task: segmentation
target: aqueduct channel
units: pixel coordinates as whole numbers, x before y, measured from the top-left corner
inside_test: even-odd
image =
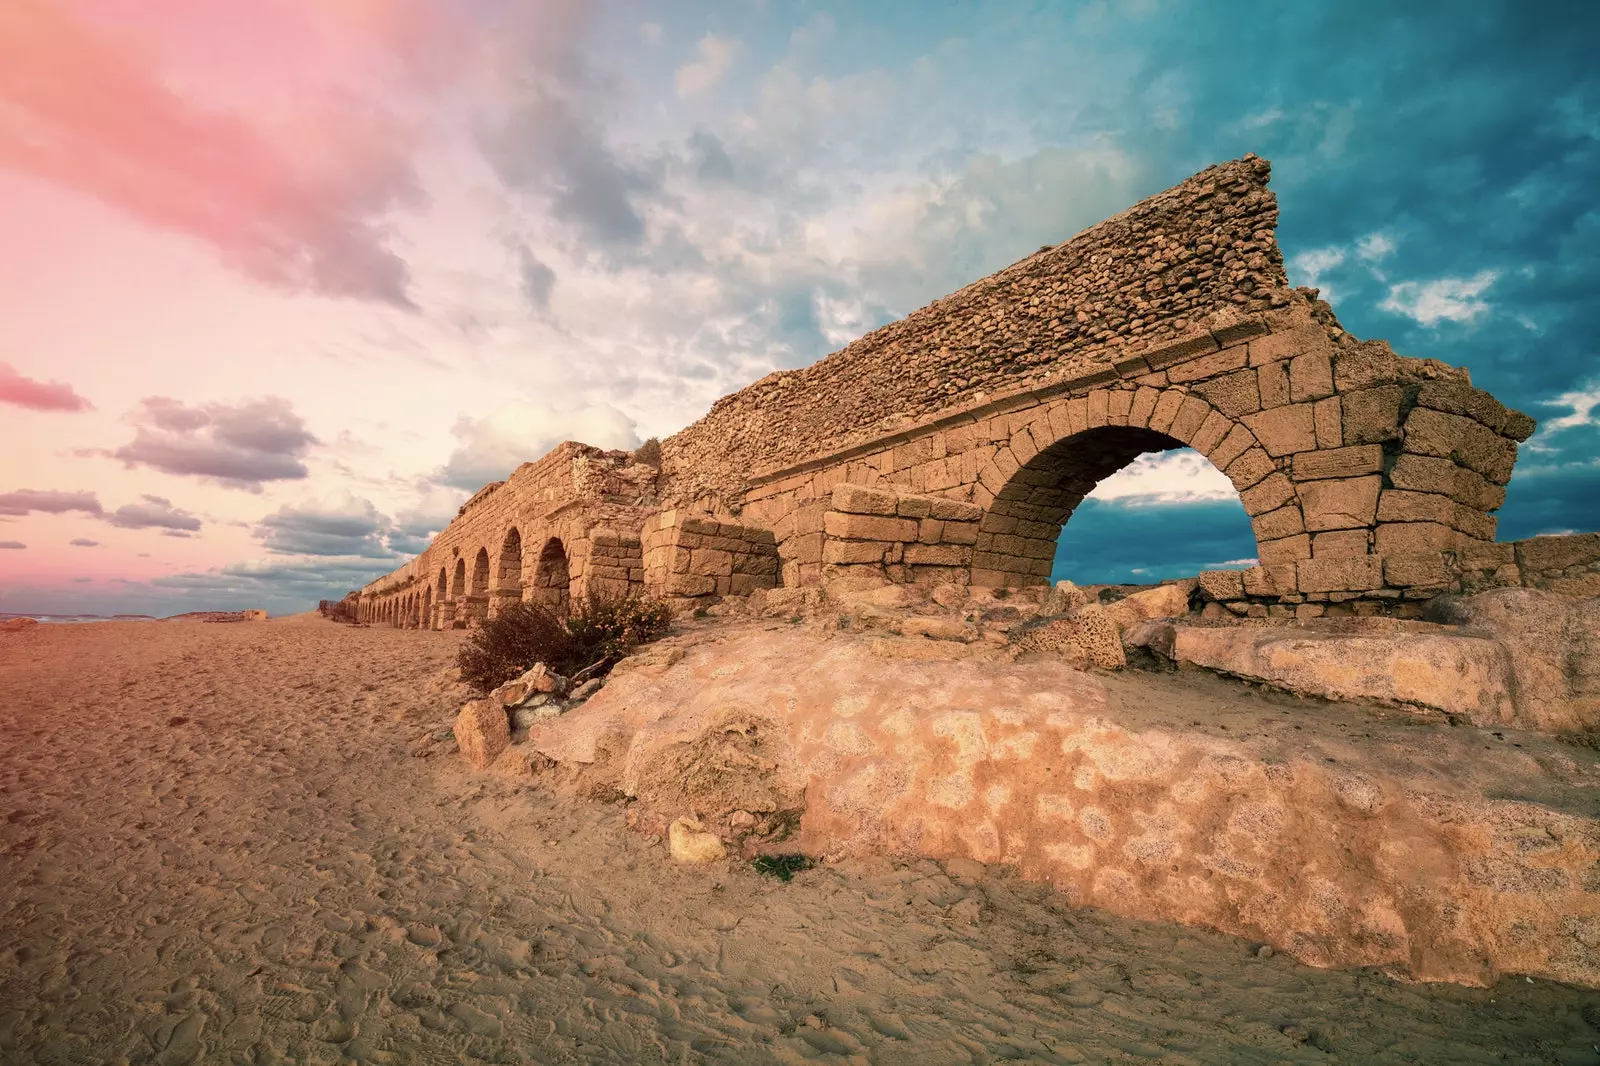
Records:
[[[1253,523],[1259,566],[1203,575],[1202,590],[1238,613],[1407,612],[1436,593],[1517,583],[1600,595],[1600,534],[1495,543],[1496,512],[1533,421],[1472,386],[1468,371],[1351,337],[1314,290],[1289,288],[1275,238],[1277,211],[1266,160],[1249,156],[1216,167],[878,330],[806,368],[775,373],[718,401],[705,417],[662,443],[660,467],[570,441],[478,492],[419,557],[354,594],[362,620],[435,628],[471,625],[518,598],[557,603],[576,595],[644,589],[673,598],[719,597],[779,586],[820,586],[865,568],[896,582],[1016,587],[1047,582],[1060,528],[1095,484],[1145,452],[1192,446],[1230,479]]]

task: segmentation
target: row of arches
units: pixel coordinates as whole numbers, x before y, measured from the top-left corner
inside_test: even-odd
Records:
[[[560,610],[570,603],[571,574],[566,546],[558,536],[547,538],[534,565],[533,579],[525,587],[523,579],[524,553],[521,531],[513,525],[504,535],[493,559],[488,547],[480,547],[470,558],[459,554],[452,564],[444,564],[420,589],[379,597],[365,608],[363,621],[400,628],[464,628],[493,615],[503,603],[519,600],[538,601]]]

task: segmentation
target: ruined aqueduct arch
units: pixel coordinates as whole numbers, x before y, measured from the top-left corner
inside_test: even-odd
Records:
[[[1266,161],[1250,156],[1211,168],[1109,220],[882,328],[807,368],[775,373],[717,402],[703,419],[662,443],[659,468],[571,441],[478,492],[418,558],[355,594],[360,618],[393,618],[394,605],[423,590],[416,616],[429,629],[475,625],[508,602],[641,588],[678,598],[739,594],[780,585],[813,587],[864,568],[898,582],[1017,586],[1047,581],[1060,528],[1092,485],[1146,451],[1192,446],[1230,479],[1253,525],[1260,565],[1211,582],[1267,609],[1336,610],[1351,602],[1387,612],[1469,583],[1516,583],[1589,565],[1600,546],[1541,548],[1543,565],[1519,546],[1494,543],[1496,519],[1518,450],[1535,424],[1472,386],[1467,371],[1351,337],[1313,290],[1289,288],[1276,242],[1277,209]]]

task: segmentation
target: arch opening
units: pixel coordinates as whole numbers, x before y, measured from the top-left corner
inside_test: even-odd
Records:
[[[568,559],[563,543],[559,538],[552,537],[545,544],[540,554],[529,599],[557,610],[566,610],[570,604],[570,581]]]
[[[999,491],[980,524],[980,560],[975,567],[975,583],[1019,586],[1069,579],[1079,584],[1148,584],[1209,569],[1254,565],[1258,544],[1252,522],[1231,481],[1206,456],[1174,436],[1147,428],[1107,425],[1075,433],[1054,442],[1021,466]]]
[[[419,626],[425,629],[431,629],[433,625],[433,588],[429,586],[424,589]]]
[[[466,562],[464,558],[457,558],[451,589],[451,599],[459,599],[466,595]]]
[[[475,596],[486,596],[489,590],[490,564],[487,548],[480,548],[474,560],[471,585],[471,594]]]

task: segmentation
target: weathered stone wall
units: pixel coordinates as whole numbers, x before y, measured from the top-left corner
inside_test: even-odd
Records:
[[[738,499],[746,477],[890,433],[904,425],[984,400],[990,394],[1100,373],[1119,377],[1118,363],[1129,351],[1188,335],[1216,311],[1264,312],[1287,303],[1286,281],[1276,241],[1277,203],[1266,185],[1271,169],[1266,160],[1248,157],[1210,168],[1061,244],[1044,250],[878,330],[804,369],[777,372],[715,403],[705,418],[662,442],[665,493],[681,502],[708,496],[727,502]]]
[[[362,591],[363,611],[394,624],[471,625],[517,597],[558,600],[590,588],[646,588],[673,596],[724,596],[775,582],[812,586],[870,567],[897,581],[1015,587],[1046,582],[1062,526],[1095,485],[1145,452],[1191,446],[1230,478],[1252,523],[1260,566],[1230,579],[1219,611],[1270,606],[1303,613],[1345,602],[1383,611],[1516,568],[1575,590],[1593,581],[1587,562],[1524,566],[1520,549],[1494,545],[1497,510],[1531,420],[1472,387],[1467,371],[1351,337],[1313,290],[1289,290],[1274,236],[1277,215],[1265,161],[1251,157],[1214,167],[1108,221],[870,334],[809,368],[772,375],[716,403],[705,418],[662,443],[661,471],[570,442],[477,494],[421,558]],[[938,507],[969,517],[939,519]]]

